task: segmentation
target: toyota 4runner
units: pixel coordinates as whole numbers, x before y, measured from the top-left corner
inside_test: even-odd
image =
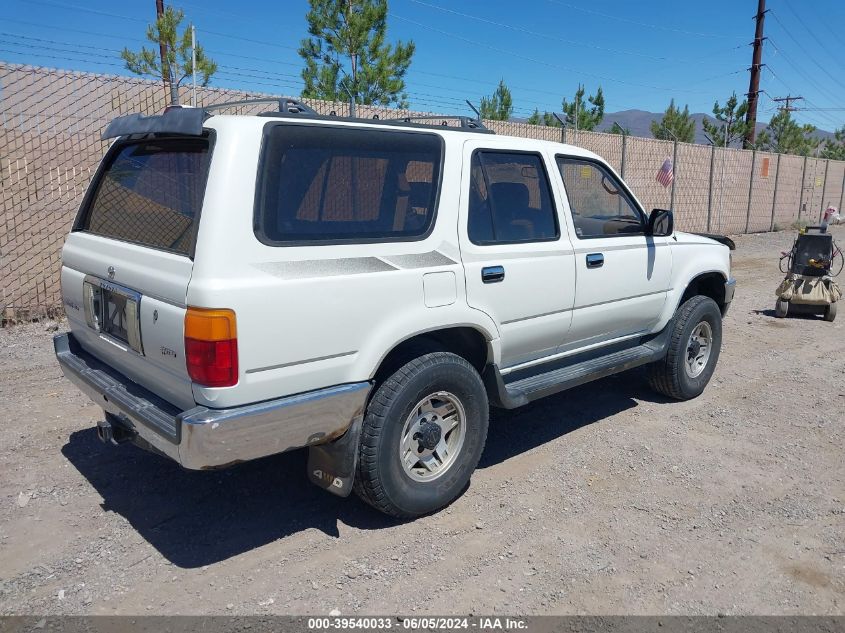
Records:
[[[369,504],[396,517],[413,517],[444,507],[464,490],[485,446],[490,406],[511,409],[586,382],[646,364],[654,389],[676,400],[701,395],[715,368],[722,340],[722,318],[734,295],[728,246],[707,237],[674,231],[671,211],[645,212],[633,192],[600,156],[570,145],[490,134],[478,121],[460,117],[450,126],[426,119],[367,120],[320,116],[291,99],[281,99],[277,111],[251,116],[219,115],[207,109],[170,109],[160,116],[121,116],[108,125],[103,138],[115,138],[93,179],[63,250],[61,280],[70,333],[55,337],[55,352],[65,375],[106,411],[97,433],[107,443],[133,442],[192,469],[212,469],[308,446],[308,476],[315,484],[344,497],[353,489]]]

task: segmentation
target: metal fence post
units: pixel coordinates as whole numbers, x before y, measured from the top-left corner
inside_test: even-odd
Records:
[[[627,133],[623,132],[622,135],[622,150],[620,172],[621,177],[624,181],[625,176],[626,166],[627,140]]]
[[[774,231],[775,221],[776,205],[778,188],[779,180],[779,167],[781,155],[777,153],[775,179],[774,186],[772,206],[770,227],[770,231]]]
[[[845,197],[845,166],[843,166],[843,176],[838,210],[840,214],[842,213],[843,197]]]
[[[748,202],[747,206],[746,223],[744,233],[749,233],[750,217],[752,202],[754,175],[756,164],[757,151],[756,149],[752,151],[752,161],[750,178],[749,183]]]
[[[710,169],[709,178],[708,195],[707,218],[707,224],[706,229],[708,233],[711,232],[712,205],[713,199],[713,192],[714,170],[715,156],[716,146],[714,143],[711,147]]]
[[[803,160],[802,175],[800,186],[800,192],[798,214],[798,219],[801,219],[803,206],[805,182],[806,174],[807,160],[807,156],[805,155]]]
[[[675,196],[677,177],[677,155],[678,141],[674,139],[673,146],[673,156],[672,163],[673,177],[671,185],[670,204],[670,209],[674,214],[674,208]]]
[[[824,179],[822,185],[821,202],[819,214],[819,223],[821,223],[822,218],[825,208],[825,201],[824,196],[826,188],[828,177],[828,173],[830,161],[828,158],[826,162],[824,174]]]

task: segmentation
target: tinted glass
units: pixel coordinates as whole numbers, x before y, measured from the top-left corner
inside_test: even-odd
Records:
[[[551,240],[559,237],[555,211],[551,199],[549,183],[540,155],[485,151],[474,153],[472,161],[468,221],[468,234],[471,241],[478,244],[512,243]]]
[[[103,236],[188,255],[191,251],[202,202],[208,169],[209,141],[205,138],[152,140],[124,145],[111,157],[96,185],[95,192],[79,228]]]
[[[576,236],[581,237],[602,237],[629,234],[640,234],[644,232],[645,227],[642,215],[611,173],[594,162],[558,157],[557,161],[564,183],[572,214]]]
[[[348,241],[419,238],[427,233],[433,220],[439,184],[442,147],[440,137],[430,134],[319,126],[276,125],[270,128],[266,141],[259,195],[257,233],[265,242],[328,241]]]

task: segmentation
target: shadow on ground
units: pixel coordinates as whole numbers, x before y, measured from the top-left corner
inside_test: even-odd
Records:
[[[61,452],[103,497],[102,510],[119,513],[168,560],[179,567],[192,568],[218,562],[311,527],[337,537],[339,522],[361,529],[382,529],[400,523],[375,511],[353,496],[343,500],[316,488],[306,478],[307,451],[297,451],[246,463],[227,470],[199,472],[185,470],[170,461],[127,444],[115,449],[100,444],[93,428],[73,433]],[[486,445],[479,468],[489,468],[575,430],[638,405],[636,400],[660,401],[647,387],[641,374],[629,372],[568,391],[514,411],[494,411]]]

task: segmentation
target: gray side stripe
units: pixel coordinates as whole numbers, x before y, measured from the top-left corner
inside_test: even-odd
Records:
[[[254,267],[269,274],[285,279],[320,278],[347,275],[394,271],[396,267],[376,257],[363,257],[359,258],[347,258],[335,259],[256,263]]]
[[[254,368],[246,370],[247,374],[255,373],[298,365],[316,362],[353,355],[357,351],[351,351],[338,354],[315,358],[269,366],[258,368]]]
[[[458,263],[438,251],[433,251],[425,253],[386,256],[381,258],[399,268],[407,269],[448,266]]]

